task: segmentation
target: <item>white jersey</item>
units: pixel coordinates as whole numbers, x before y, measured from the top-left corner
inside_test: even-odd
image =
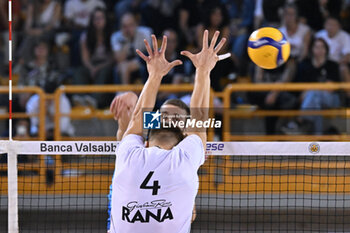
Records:
[[[306,35],[310,32],[310,28],[308,26],[301,23],[299,23],[296,31],[293,35],[289,35],[287,30],[286,26],[284,26],[278,29],[285,35],[286,38],[289,42],[291,46],[290,56],[297,57],[297,58],[302,55],[304,44],[304,40]]]
[[[166,150],[155,147],[145,148],[142,137],[137,135],[127,135],[121,142],[117,150],[117,154],[115,175],[112,184],[113,191],[112,195],[111,222],[110,233],[188,233],[190,229],[191,223],[192,212],[199,184],[197,172],[198,168],[203,164],[205,159],[204,148],[201,139],[196,135],[188,136],[171,150]]]
[[[343,56],[350,54],[350,37],[348,33],[342,30],[339,31],[335,36],[331,38],[328,36],[328,32],[324,29],[316,33],[315,37],[317,38],[321,38],[325,40],[329,47],[329,56],[330,60],[337,62],[339,62]]]

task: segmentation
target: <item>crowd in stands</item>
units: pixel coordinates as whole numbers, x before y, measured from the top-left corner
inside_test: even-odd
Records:
[[[144,61],[137,56],[136,49],[146,52],[143,39],[150,41],[152,32],[160,39],[163,34],[168,36],[168,46],[166,56],[169,61],[177,59],[183,60],[184,65],[172,70],[162,82],[176,84],[193,82],[194,67],[178,52],[184,49],[195,52],[201,48],[202,34],[205,29],[209,29],[209,38],[219,29],[221,37],[226,37],[228,41],[222,51],[232,53],[232,57],[217,64],[211,75],[211,86],[216,91],[222,91],[228,83],[236,82],[241,76],[250,77],[250,81],[258,83],[293,82],[350,82],[350,0],[149,0],[15,0],[13,4],[12,43],[14,75],[19,77],[15,83],[20,86],[35,85],[43,88],[46,92],[51,93],[61,84],[81,85],[96,84],[127,84],[144,83],[147,77],[147,72]],[[264,109],[322,109],[350,105],[350,92],[343,95],[335,92],[311,91],[297,94],[293,93],[272,91],[267,93],[250,93],[239,101],[233,99],[234,103],[245,103],[257,105]],[[275,70],[264,70],[253,65],[248,58],[246,50],[247,40],[252,31],[263,26],[271,26],[281,29],[291,44],[291,55],[287,63]],[[82,94],[62,97],[61,112],[70,112],[72,106],[87,105],[97,108],[104,108],[108,107],[114,95],[97,93],[89,95]],[[8,0],[0,0],[0,75],[6,77],[8,73]],[[284,127],[286,131],[308,128],[310,121],[314,122],[313,132],[322,133],[322,119],[304,117],[289,123]],[[37,96],[18,95],[15,110],[31,113],[37,111],[38,103]],[[266,132],[273,135],[276,131],[276,117],[266,117]],[[69,121],[61,124],[61,131],[68,135],[74,134]],[[29,133],[34,136],[37,132],[37,119],[31,119]],[[171,97],[182,97],[169,93],[165,93],[159,96],[160,102]],[[1,96],[1,104],[7,106],[7,96]],[[48,107],[48,118],[55,113]],[[52,124],[48,124],[48,131],[52,130]]]

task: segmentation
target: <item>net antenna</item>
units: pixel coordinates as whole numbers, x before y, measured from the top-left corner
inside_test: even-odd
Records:
[[[9,27],[8,25],[9,35],[9,50],[8,48],[9,54],[9,140],[12,141],[12,2],[13,1],[9,0],[8,5]]]

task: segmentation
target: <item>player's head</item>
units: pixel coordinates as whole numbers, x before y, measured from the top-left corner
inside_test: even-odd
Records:
[[[181,141],[183,140],[185,136],[184,135],[181,129],[176,127],[166,128],[162,128],[158,129],[151,129],[148,137],[148,143],[149,147],[157,146],[157,147],[168,150],[172,149],[175,146]]]
[[[163,120],[168,121],[186,121],[186,119],[190,114],[190,110],[188,106],[182,101],[179,99],[170,99],[166,101],[165,101],[162,106],[161,105],[160,111],[162,114],[162,116]]]

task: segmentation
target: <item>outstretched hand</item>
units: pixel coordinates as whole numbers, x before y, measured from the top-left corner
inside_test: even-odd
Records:
[[[219,57],[217,54],[220,50],[226,41],[226,38],[222,38],[218,45],[214,48],[220,33],[219,31],[216,31],[211,41],[210,46],[208,44],[208,30],[205,30],[203,36],[203,47],[202,49],[199,53],[195,54],[190,53],[192,52],[187,51],[183,51],[182,50],[181,55],[187,56],[192,62],[196,69],[201,69],[209,72],[215,67],[216,63],[219,59]]]
[[[138,98],[136,94],[132,92],[127,92],[125,93],[124,93],[115,97],[110,105],[110,110],[115,120],[119,120],[122,115],[123,112],[128,111],[133,111],[136,105]]]
[[[165,57],[165,52],[167,44],[167,37],[163,35],[163,39],[162,43],[161,48],[159,51],[158,48],[157,40],[154,34],[152,36],[153,52],[147,40],[144,40],[145,45],[148,53],[148,56],[144,55],[141,51],[137,49],[136,51],[139,56],[145,61],[147,65],[147,69],[149,74],[152,75],[156,74],[162,77],[166,75],[174,66],[180,65],[183,63],[179,60],[177,60],[170,62],[168,62]]]

